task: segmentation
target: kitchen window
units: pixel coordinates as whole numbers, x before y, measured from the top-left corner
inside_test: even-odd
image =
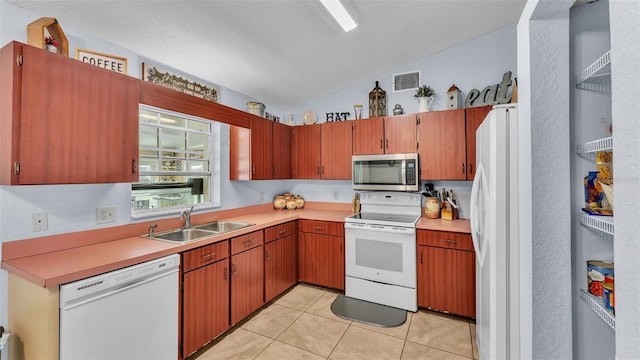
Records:
[[[139,112],[139,182],[132,185],[132,197],[131,201],[132,217],[177,213],[186,207],[207,208],[219,206],[219,190],[220,126],[217,122],[143,105],[141,105]]]

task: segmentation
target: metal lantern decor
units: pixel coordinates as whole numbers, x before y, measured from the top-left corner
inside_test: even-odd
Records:
[[[369,94],[369,117],[386,116],[387,114],[386,92],[379,87],[379,82],[376,80],[375,87]]]

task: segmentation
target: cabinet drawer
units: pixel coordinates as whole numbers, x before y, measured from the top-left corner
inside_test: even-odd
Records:
[[[183,272],[189,271],[210,263],[229,257],[229,245],[227,240],[226,240],[198,248],[184,252],[183,255]]]
[[[332,222],[312,220],[299,220],[299,227],[300,231],[309,233],[313,233],[338,236],[344,236],[344,223],[340,222]]]
[[[291,221],[283,224],[281,224],[264,229],[264,235],[265,243],[290,235],[295,233],[295,221]]]
[[[263,243],[263,231],[258,231],[236,237],[231,239],[231,255],[262,245]]]
[[[417,241],[418,245],[436,246],[438,247],[462,250],[472,251],[474,250],[470,234],[453,232],[426,230],[417,230]]]

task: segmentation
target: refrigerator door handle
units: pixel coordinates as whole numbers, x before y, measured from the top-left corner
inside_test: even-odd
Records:
[[[484,260],[486,253],[487,239],[484,239],[483,219],[478,216],[483,216],[479,212],[478,192],[481,191],[481,195],[483,198],[483,206],[489,195],[488,192],[486,174],[482,163],[477,163],[476,172],[473,182],[471,194],[470,219],[472,240],[479,266],[482,268],[484,264]],[[483,214],[487,209],[482,209]]]

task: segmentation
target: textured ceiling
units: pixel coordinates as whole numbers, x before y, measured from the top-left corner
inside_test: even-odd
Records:
[[[101,0],[85,1],[73,0],[55,1],[7,0],[11,3],[43,16],[54,17],[60,21],[178,70],[258,99],[272,106],[288,109],[389,70],[482,35],[517,21],[526,1],[522,0],[424,0],[420,1],[344,0],[345,5],[360,26],[345,34],[317,0],[299,0],[129,1]]]

